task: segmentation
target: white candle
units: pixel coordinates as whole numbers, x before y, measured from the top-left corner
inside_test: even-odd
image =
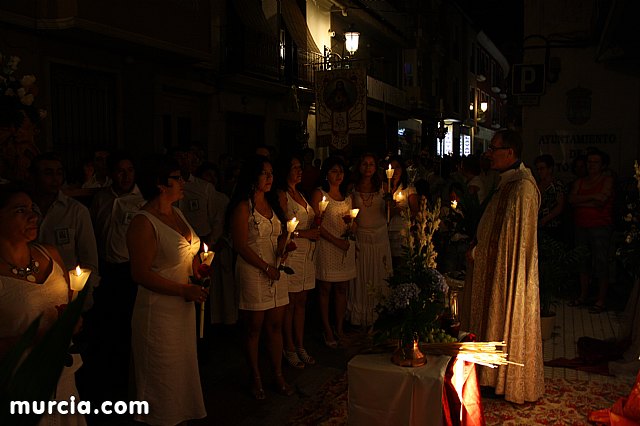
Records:
[[[292,219],[287,222],[287,232],[290,234],[294,232],[299,222],[296,218],[297,217],[293,217]]]
[[[393,176],[394,172],[394,170],[391,166],[391,164],[389,164],[388,169],[384,172],[386,172],[386,177],[387,175],[388,180],[391,180]]]
[[[350,210],[350,215],[351,219],[355,219],[357,216],[359,212],[359,209],[355,208]]]
[[[329,202],[326,198],[326,196],[323,196],[322,201],[319,202],[319,208],[320,214],[323,214],[327,207]]]
[[[404,198],[404,196],[400,190],[395,198],[395,201],[398,202],[402,202]]]
[[[216,252],[212,252],[208,251],[208,247],[205,242],[203,245],[204,251],[200,253],[200,255],[201,263],[210,266],[214,257],[215,253]]]
[[[74,270],[69,270],[70,284],[71,291],[78,292],[82,291],[91,273],[91,269],[82,268],[78,265]]]
[[[457,208],[457,204],[458,204],[457,200],[452,200],[451,203],[452,210],[453,209],[455,210]]]

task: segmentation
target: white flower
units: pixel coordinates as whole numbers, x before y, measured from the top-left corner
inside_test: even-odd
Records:
[[[29,94],[21,98],[21,103],[28,106],[32,105],[34,101],[34,97],[33,94]]]
[[[33,75],[26,75],[22,77],[21,82],[22,87],[27,88],[32,87],[36,80],[36,77]]]
[[[18,65],[21,60],[19,57],[15,56],[10,56],[8,61],[7,66],[13,71],[17,70]]]

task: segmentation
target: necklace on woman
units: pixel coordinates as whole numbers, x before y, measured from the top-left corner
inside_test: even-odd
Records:
[[[373,203],[373,200],[375,193],[372,192],[368,193],[359,192],[361,198],[363,202],[364,207],[371,207]]]
[[[30,257],[30,261],[28,265],[24,268],[18,267],[14,265],[3,258],[1,256],[0,259],[10,267],[10,271],[16,276],[22,279],[25,279],[30,282],[36,282],[36,278],[35,274],[39,273],[39,263],[32,257]]]

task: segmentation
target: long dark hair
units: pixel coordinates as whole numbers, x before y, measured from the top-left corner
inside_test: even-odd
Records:
[[[159,196],[161,191],[158,185],[169,186],[169,174],[180,169],[178,162],[174,159],[168,156],[159,154],[154,154],[141,160],[139,168],[136,173],[136,181],[141,194],[145,200],[149,201]]]
[[[228,206],[226,214],[226,226],[230,225],[231,216],[236,207],[242,202],[247,201],[251,201],[252,214],[255,207],[254,199],[256,186],[265,164],[271,164],[271,162],[267,157],[259,155],[252,155],[243,163],[241,171],[238,177],[238,181]],[[286,218],[282,209],[279,203],[276,191],[272,190],[265,193],[265,198],[271,208],[284,226],[286,225]]]
[[[403,189],[406,189],[408,186],[408,176],[405,161],[399,156],[392,156],[389,160],[388,164],[389,164],[393,161],[396,161],[400,166],[402,170],[402,172],[400,178],[400,183]]]
[[[352,181],[354,185],[358,184],[362,177],[362,175],[360,172],[360,167],[365,158],[369,157],[373,158],[376,169],[375,172],[371,178],[371,182],[375,191],[379,191],[382,186],[382,181],[378,167],[378,158],[374,153],[370,152],[366,152],[361,155],[358,160],[354,168],[353,173],[353,177]]]
[[[274,166],[274,187],[280,190],[285,192],[288,190],[288,186],[287,179],[292,166],[292,160],[297,159],[300,163],[302,167],[303,161],[302,156],[295,152],[289,152],[282,156],[278,157],[278,158]]]
[[[342,196],[346,196],[347,188],[348,184],[347,175],[347,171],[344,162],[340,157],[336,156],[331,156],[324,160],[322,164],[320,176],[321,188],[326,192],[330,191],[330,186],[327,177],[330,170],[336,165],[342,168],[344,176],[343,182],[339,185],[339,190]]]

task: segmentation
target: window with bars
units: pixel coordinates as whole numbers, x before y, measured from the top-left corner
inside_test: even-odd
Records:
[[[80,167],[82,160],[91,157],[95,148],[115,149],[117,137],[116,114],[116,74],[92,70],[67,65],[51,63],[51,105],[52,147],[54,151],[64,154],[67,168],[72,169]]]

